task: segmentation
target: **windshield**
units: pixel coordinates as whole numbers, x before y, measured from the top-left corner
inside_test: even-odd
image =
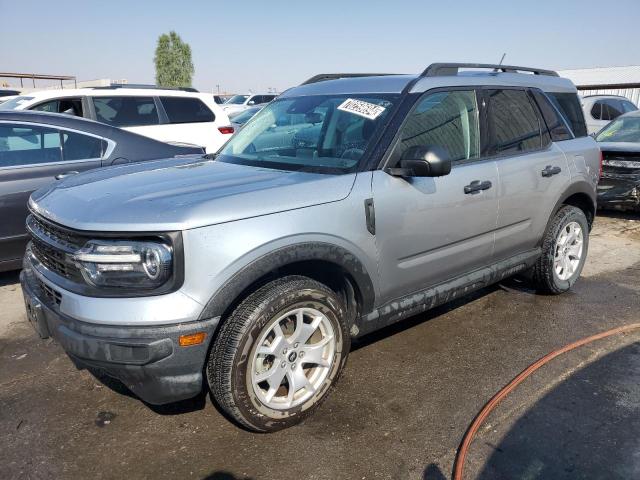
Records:
[[[356,166],[373,138],[375,131],[389,114],[397,95],[369,94],[365,96],[354,95],[314,96],[281,99],[267,105],[248,122],[225,146],[218,157],[219,161],[286,170],[302,170],[323,173],[345,173]]]
[[[235,95],[229,99],[226,103],[229,104],[243,104],[249,97],[249,95]]]
[[[640,116],[631,116],[627,117],[621,117],[615,120],[608,125],[595,137],[598,142],[633,142],[640,143]]]
[[[34,99],[34,97],[26,96],[18,96],[8,100],[0,104],[0,110],[13,110],[19,107],[24,103],[26,103]]]

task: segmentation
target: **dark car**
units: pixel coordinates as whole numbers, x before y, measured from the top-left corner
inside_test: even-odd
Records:
[[[204,154],[202,147],[171,145],[100,123],[77,117],[44,113],[7,111],[0,113],[0,219],[0,271],[4,271],[19,268],[28,239],[25,224],[29,196],[35,190],[48,183],[69,175],[95,168],[141,161],[185,155]]]
[[[598,207],[622,210],[633,210],[640,211],[640,111],[634,111],[621,116],[604,127],[595,137],[601,149],[603,158],[602,175],[598,188]]]

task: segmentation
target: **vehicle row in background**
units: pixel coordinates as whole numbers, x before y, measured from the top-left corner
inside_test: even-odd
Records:
[[[171,145],[104,124],[76,117],[37,112],[17,112],[5,111],[0,113],[0,219],[0,271],[4,271],[19,268],[28,238],[25,226],[28,198],[33,191],[51,182],[77,173],[96,168],[162,158],[190,155],[200,156],[205,152],[201,147]]]
[[[263,106],[275,99],[278,95],[274,94],[237,94],[230,98],[227,102],[222,105],[222,109],[228,114],[231,114],[235,112],[240,112],[253,106]]]
[[[15,97],[1,104],[0,110],[31,110],[72,115],[86,118],[131,131],[164,142],[173,142],[191,144],[203,147],[209,153],[214,153],[223,145],[233,132],[227,115],[215,101],[211,95],[196,92],[191,89],[160,89],[144,87],[124,87],[114,85],[110,87],[101,87],[61,90],[45,90]]]

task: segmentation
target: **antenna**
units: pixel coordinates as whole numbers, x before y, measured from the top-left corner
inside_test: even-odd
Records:
[[[498,65],[499,66],[501,66],[506,56],[506,52],[505,54],[504,52]]]

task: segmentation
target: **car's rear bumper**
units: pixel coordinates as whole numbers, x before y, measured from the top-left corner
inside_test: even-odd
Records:
[[[603,208],[623,210],[640,210],[640,175],[615,175],[604,173],[598,185],[598,207]]]
[[[93,324],[81,321],[61,313],[56,302],[56,291],[38,278],[31,269],[25,268],[20,276],[28,317],[37,332],[44,338],[51,336],[57,341],[78,366],[98,368],[107,374],[120,380],[142,400],[152,404],[164,404],[192,397],[202,391],[204,365],[210,341],[218,323],[218,318],[189,322],[148,326],[134,326]],[[179,346],[178,337],[197,332],[206,332],[206,338],[203,344],[185,347]]]

